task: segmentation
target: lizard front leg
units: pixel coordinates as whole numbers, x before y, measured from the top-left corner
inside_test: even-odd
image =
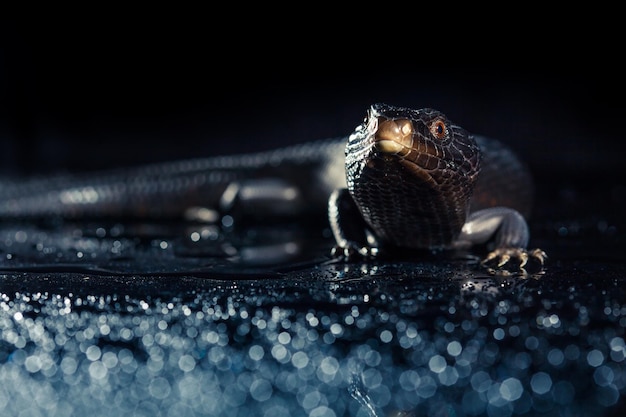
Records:
[[[483,265],[495,264],[496,268],[502,268],[514,259],[522,270],[531,258],[543,266],[547,257],[546,253],[540,249],[526,250],[529,238],[529,232],[527,224],[523,216],[515,210],[505,207],[493,207],[471,213],[463,227],[461,232],[454,245],[458,247],[469,246],[477,244],[483,244],[492,240],[495,248],[481,261]]]
[[[348,261],[353,260],[375,257],[378,253],[375,240],[369,229],[352,197],[347,189],[343,188],[336,190],[330,195],[328,205],[328,213],[330,226],[336,242],[331,254],[334,258],[340,258]]]

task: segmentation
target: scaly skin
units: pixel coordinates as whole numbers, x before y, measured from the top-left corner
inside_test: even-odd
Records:
[[[183,218],[191,207],[204,207],[222,212],[231,209],[234,204],[245,205],[260,205],[260,213],[255,206],[249,210],[259,215],[302,215],[326,210],[327,196],[333,189],[344,184],[342,151],[344,138],[291,146],[266,152],[204,158],[78,175],[60,175],[47,177],[0,181],[0,219],[35,218],[54,216],[65,218]],[[265,196],[250,196],[252,189],[264,191]]]
[[[305,216],[328,209],[328,218],[337,243],[333,255],[346,259],[370,257],[395,248],[432,250],[463,248],[492,241],[492,249],[483,262],[499,269],[516,259],[521,269],[530,258],[542,264],[547,256],[540,250],[527,251],[528,229],[524,217],[529,212],[532,196],[532,183],[527,170],[511,151],[498,142],[473,136],[451,122],[440,112],[430,109],[415,110],[377,104],[371,107],[365,121],[347,138],[297,145],[262,153],[212,157],[83,175],[61,175],[43,178],[0,181],[0,219],[33,218],[56,216],[67,218],[144,218],[185,217],[197,207],[208,208],[216,217],[233,212],[262,219],[268,216]]]
[[[527,170],[511,151],[498,142],[484,138],[477,138],[453,123],[444,114],[432,109],[416,110],[377,104],[371,107],[366,119],[349,138],[346,148],[346,168],[347,188],[336,190],[329,199],[329,219],[337,244],[334,255],[348,259],[377,256],[383,251],[392,252],[396,249],[437,250],[442,249],[465,248],[491,241],[493,249],[484,260],[484,264],[501,268],[514,259],[522,269],[531,258],[542,264],[547,256],[540,250],[526,251],[530,234],[524,217],[531,207],[532,183]]]

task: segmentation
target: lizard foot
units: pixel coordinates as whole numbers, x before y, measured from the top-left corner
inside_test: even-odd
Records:
[[[331,251],[331,255],[333,258],[348,262],[355,261],[371,259],[375,258],[378,254],[378,248],[365,246],[366,247],[360,247],[355,244],[349,243],[345,245],[335,245]]]
[[[498,248],[490,252],[480,264],[493,270],[514,270],[525,271],[526,266],[531,264],[539,266],[540,270],[542,268],[547,258],[547,254],[542,249],[536,249],[528,250],[521,248]]]

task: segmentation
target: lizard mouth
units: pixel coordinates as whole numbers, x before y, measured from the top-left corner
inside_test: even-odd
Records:
[[[436,148],[421,138],[420,134],[415,128],[412,120],[405,118],[389,118],[379,115],[371,115],[367,128],[372,139],[374,148],[383,159],[391,158],[396,160],[401,165],[415,178],[434,187],[438,185],[433,176],[433,171],[439,167],[439,156]]]
[[[369,126],[372,136],[375,149],[379,152],[381,156],[389,156],[398,158],[399,162],[415,171],[431,171],[436,170],[439,166],[440,158],[441,154],[435,145],[421,137],[420,132],[416,131],[413,122],[407,118],[389,119],[382,117],[375,117],[375,130],[371,130],[373,126]],[[424,172],[420,172],[420,175],[424,175]]]
[[[412,122],[407,119],[395,119],[373,118],[376,122],[377,127],[373,136],[376,149],[383,154],[396,155],[403,157],[407,157],[414,145],[414,131]]]

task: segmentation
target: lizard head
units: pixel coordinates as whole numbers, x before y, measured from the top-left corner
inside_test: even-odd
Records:
[[[474,138],[466,131],[453,123],[441,112],[431,109],[416,110],[375,103],[368,111],[364,122],[350,135],[346,149],[346,177],[348,189],[365,220],[376,234],[384,240],[405,247],[429,247],[439,244],[443,245],[449,243],[461,229],[469,209],[469,202],[480,167],[480,150]]]
[[[462,128],[454,124],[442,113],[436,110],[427,108],[418,110],[374,103],[370,108],[364,121],[350,137],[347,149],[347,159],[358,160],[368,169],[385,171],[388,176],[395,171],[408,178],[418,179],[422,182],[437,187],[459,182],[472,186],[479,171],[480,151],[473,137]]]

